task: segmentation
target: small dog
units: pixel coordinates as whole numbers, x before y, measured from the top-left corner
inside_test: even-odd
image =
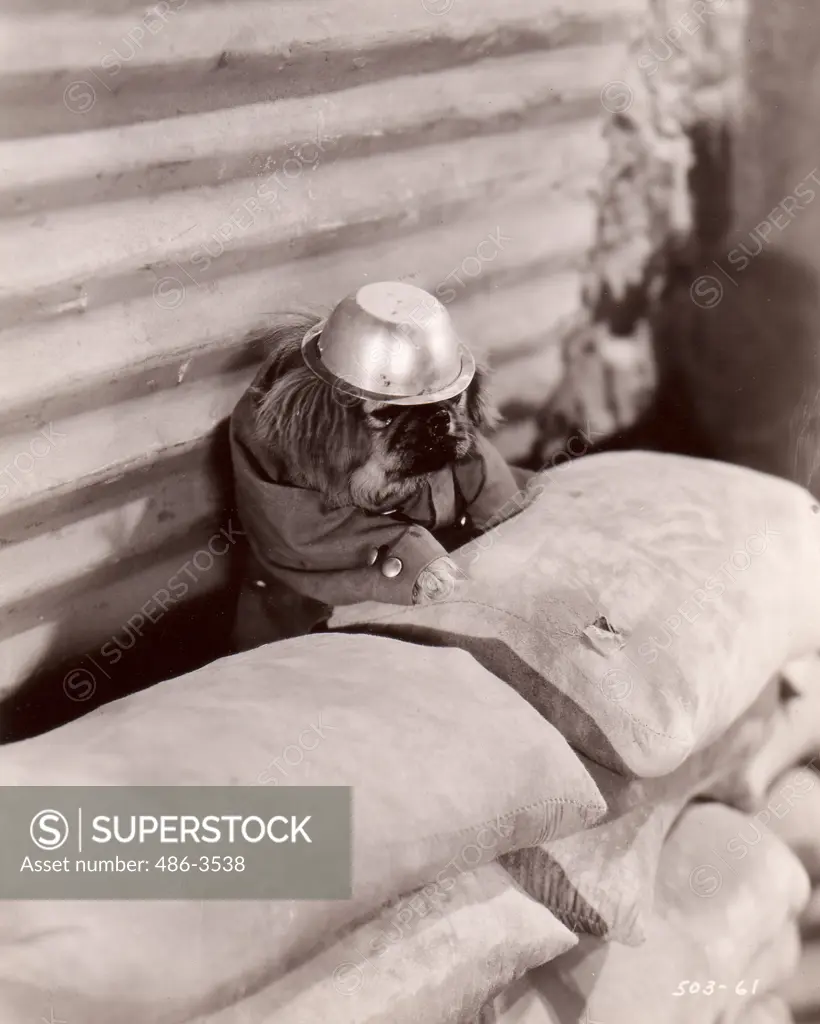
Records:
[[[433,404],[398,405],[356,397],[318,378],[304,361],[301,339],[323,319],[317,315],[293,315],[266,329],[260,337],[268,357],[231,417],[231,437],[239,512],[255,558],[256,587],[267,587],[265,575],[326,607],[369,600],[421,604],[447,596],[465,575],[447,555],[477,533],[520,488],[506,463],[483,435],[499,418],[486,392],[484,372],[479,369],[460,396]]]
[[[401,507],[428,483],[432,475],[475,454],[478,433],[496,426],[498,414],[486,395],[484,370],[478,369],[466,391],[455,398],[430,405],[405,406],[354,398],[317,378],[306,365],[301,354],[301,338],[321,320],[318,316],[297,317],[270,332],[271,355],[263,377],[252,388],[256,409],[256,437],[269,450],[279,481],[321,493],[328,508],[352,506],[377,515]],[[450,590],[453,582],[464,575],[450,559],[442,556],[425,567],[416,584],[413,602],[418,603]]]

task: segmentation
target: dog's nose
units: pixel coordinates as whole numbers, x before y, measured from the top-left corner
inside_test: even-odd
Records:
[[[450,413],[445,409],[438,409],[430,418],[428,425],[429,432],[432,438],[436,440],[442,440],[448,436],[450,428]]]

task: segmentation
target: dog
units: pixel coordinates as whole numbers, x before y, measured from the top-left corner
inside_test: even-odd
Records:
[[[257,336],[267,353],[260,371],[234,411],[231,422],[231,440],[239,513],[255,557],[253,570],[262,584],[283,585],[325,607],[368,600],[420,604],[445,598],[466,575],[447,554],[477,533],[521,487],[507,464],[483,434],[497,424],[499,416],[488,394],[485,369],[479,367],[465,390],[458,396],[430,404],[400,405],[359,397],[316,376],[304,360],[301,340],[323,320],[317,313],[284,317]]]

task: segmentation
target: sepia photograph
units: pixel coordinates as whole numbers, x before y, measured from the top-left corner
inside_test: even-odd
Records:
[[[820,1024],[820,3],[803,0],[0,0],[0,1024]]]

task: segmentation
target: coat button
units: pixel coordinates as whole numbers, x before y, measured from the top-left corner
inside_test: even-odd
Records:
[[[377,562],[380,553],[378,547],[372,547],[369,551],[367,555],[367,564],[371,566]]]
[[[385,559],[381,567],[382,574],[387,578],[395,578],[400,574],[403,568],[403,564],[401,560],[393,555]]]

